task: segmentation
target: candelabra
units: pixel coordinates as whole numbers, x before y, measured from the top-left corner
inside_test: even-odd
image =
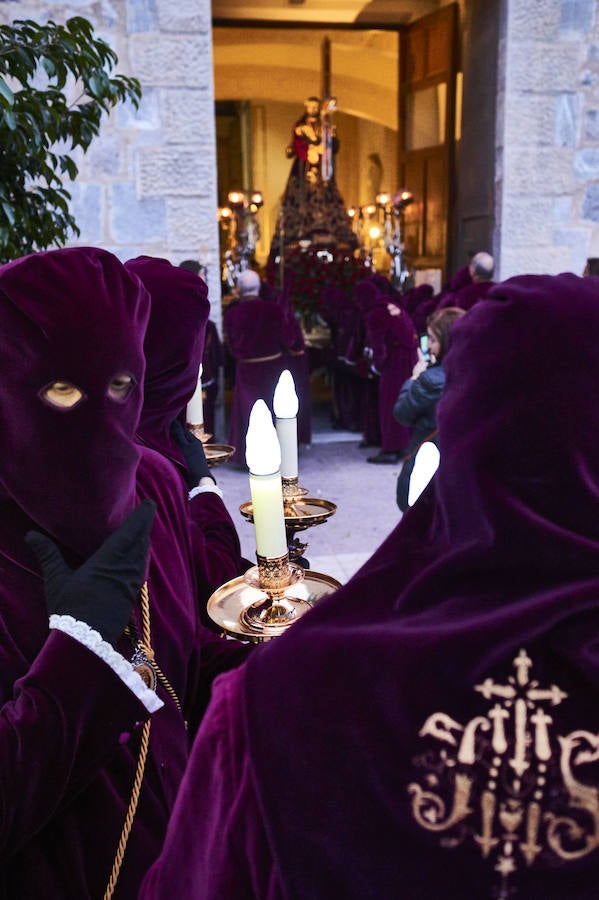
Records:
[[[229,191],[228,196],[228,205],[218,209],[218,219],[226,238],[226,247],[223,258],[222,279],[231,289],[235,286],[239,275],[243,270],[250,268],[255,253],[256,245],[260,237],[260,229],[257,219],[257,215],[264,203],[263,196],[260,191],[253,191],[248,195],[241,191]]]
[[[310,609],[320,599],[341,586],[333,577],[306,569],[300,563],[301,552],[307,547],[294,539],[295,532],[322,523],[336,511],[336,504],[317,498],[305,498],[306,490],[299,487],[297,471],[297,420],[298,402],[290,372],[286,369],[279,380],[274,397],[276,429],[264,400],[259,400],[252,409],[246,442],[246,458],[249,470],[251,501],[240,506],[241,514],[255,525],[257,565],[220,587],[209,599],[207,609],[212,620],[225,634],[247,641],[260,642],[269,640],[281,634]]]
[[[376,198],[377,207],[381,210],[383,221],[383,244],[391,259],[390,272],[391,285],[397,290],[402,291],[406,289],[411,278],[411,273],[405,264],[404,249],[401,232],[401,217],[405,208],[413,202],[413,194],[407,190],[396,191],[392,198],[388,193],[380,193]]]
[[[352,221],[352,227],[357,239],[360,256],[370,268],[375,269],[374,253],[376,249],[385,250],[390,258],[390,276],[393,287],[402,291],[406,289],[412,276],[405,264],[404,249],[401,232],[401,217],[405,208],[413,202],[413,194],[407,190],[396,191],[393,196],[386,192],[382,192],[377,195],[374,202],[360,207],[350,207],[347,212]]]

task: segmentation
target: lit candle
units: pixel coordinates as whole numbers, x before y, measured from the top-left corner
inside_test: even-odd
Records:
[[[438,449],[433,442],[427,441],[421,446],[416,455],[413,470],[409,480],[408,503],[409,507],[413,505],[423,492],[434,475],[439,465],[440,459],[440,454]]]
[[[258,400],[252,408],[246,440],[246,460],[250,473],[249,477],[257,555],[272,559],[283,557],[287,552],[287,546],[282,495],[282,485],[280,469],[281,459],[281,451],[270,412],[263,400]]]
[[[197,385],[194,393],[187,406],[186,419],[187,423],[191,425],[202,425],[204,421],[203,411],[202,390],[202,375],[203,367],[200,363]]]
[[[289,370],[284,370],[279,379],[274,394],[274,406],[276,431],[280,446],[281,454],[281,475],[285,478],[296,478],[298,473],[297,415],[299,408],[299,404],[292,375]]]

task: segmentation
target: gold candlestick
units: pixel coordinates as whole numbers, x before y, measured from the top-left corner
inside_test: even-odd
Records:
[[[340,583],[330,576],[304,569],[300,566],[289,561],[289,553],[276,558],[268,558],[257,555],[258,564],[240,576],[221,586],[209,599],[207,609],[211,618],[224,633],[241,640],[255,643],[268,641],[284,633],[286,629],[312,608],[317,601],[340,587]]]
[[[294,503],[298,501],[308,493],[307,489],[299,486],[299,476],[293,477],[282,477],[282,489],[284,509],[285,518],[293,516],[293,512],[292,508]]]
[[[193,423],[187,422],[186,425],[187,429],[198,439],[204,444],[204,443],[208,442],[213,435],[206,433],[204,423]]]
[[[298,478],[282,478],[282,486],[284,517],[288,547],[292,560],[301,557],[308,546],[307,542],[300,542],[295,535],[299,532],[311,527],[322,524],[337,511],[336,504],[328,500],[306,496],[308,492],[305,488],[299,487]],[[253,508],[251,500],[240,505],[239,510],[242,516],[249,521],[253,522]]]
[[[290,624],[311,608],[311,604],[306,599],[291,596],[287,593],[290,586],[304,580],[304,569],[289,562],[289,554],[285,553],[282,557],[270,558],[257,555],[258,565],[248,570],[243,576],[246,583],[257,588],[266,594],[266,598],[258,599],[244,610],[241,616],[241,621],[252,629],[262,631],[264,628],[286,626]]]
[[[187,422],[186,425],[187,429],[198,439],[202,442],[204,451],[209,469],[227,462],[234,453],[236,448],[231,445],[208,443],[213,436],[205,431],[204,423],[195,424]]]

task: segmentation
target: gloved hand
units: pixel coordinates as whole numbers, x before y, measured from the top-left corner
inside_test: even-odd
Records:
[[[209,469],[202,443],[192,432],[182,426],[180,421],[176,419],[172,422],[170,430],[171,436],[181,449],[183,453],[187,468],[187,482],[190,489],[196,488],[201,478],[210,477],[216,485],[216,480]]]
[[[39,532],[29,531],[25,539],[38,558],[44,579],[45,598],[49,614],[70,615],[98,631],[104,640],[112,644],[117,642],[129,620],[133,606],[143,583],[150,543],[150,533],[157,505],[152,500],[144,500],[86,562],[74,571],[67,565],[53,540]]]

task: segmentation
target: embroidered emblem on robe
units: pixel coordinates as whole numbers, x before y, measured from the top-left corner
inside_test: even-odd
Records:
[[[591,765],[599,760],[599,735],[581,728],[566,734],[559,734],[559,709],[569,696],[555,684],[544,687],[531,678],[533,662],[523,648],[513,661],[514,672],[501,684],[488,677],[473,688],[481,697],[481,714],[462,724],[441,711],[428,716],[419,733],[427,749],[413,761],[420,774],[408,787],[414,820],[422,829],[438,835],[440,845],[449,849],[470,841],[497,872],[499,900],[515,896],[509,879],[520,869],[533,866],[542,859],[550,865],[578,859],[594,852],[599,845],[599,788],[588,778]]]

